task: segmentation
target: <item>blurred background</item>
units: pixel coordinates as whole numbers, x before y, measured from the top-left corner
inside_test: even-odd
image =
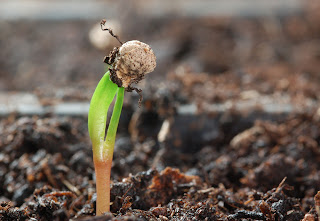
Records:
[[[254,99],[263,94],[277,95],[289,105],[282,108],[289,108],[293,100],[309,105],[319,99],[318,89],[320,64],[320,27],[319,4],[315,1],[287,0],[283,1],[223,0],[210,0],[194,1],[190,0],[162,1],[155,0],[113,1],[39,1],[3,0],[0,4],[0,91],[5,94],[9,92],[28,92],[38,97],[25,97],[32,102],[38,99],[46,106],[62,101],[88,101],[98,81],[106,70],[102,60],[114,46],[120,46],[107,32],[102,32],[98,25],[101,19],[106,18],[108,27],[112,28],[120,37],[122,41],[138,39],[151,45],[157,56],[157,68],[140,87],[150,86],[181,93],[181,101],[198,105],[201,102],[212,104],[248,97]],[[1,105],[9,100],[6,95],[0,101]],[[13,110],[2,107],[3,115]],[[31,108],[24,112],[41,111]]]

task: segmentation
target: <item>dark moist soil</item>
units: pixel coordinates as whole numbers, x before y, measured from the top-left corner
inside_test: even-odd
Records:
[[[95,181],[91,147],[87,129],[87,119],[83,117],[42,116],[38,117],[12,115],[0,119],[0,192],[0,220],[215,220],[297,220],[314,221],[320,218],[320,113],[319,105],[320,77],[320,24],[319,7],[313,6],[304,14],[275,19],[215,19],[151,21],[148,28],[159,27],[153,32],[143,33],[137,25],[136,35],[128,33],[129,39],[155,40],[160,48],[169,45],[164,55],[159,55],[158,69],[146,79],[152,86],[142,86],[144,99],[141,108],[137,108],[138,95],[127,93],[116,142],[112,170],[111,213],[95,218]],[[44,105],[62,101],[88,101],[104,69],[98,70],[100,53],[92,49],[85,35],[91,24],[83,22],[57,23],[26,23],[20,24],[1,23],[2,28],[8,30],[0,33],[1,43],[0,57],[11,58],[0,61],[1,73],[0,88],[30,91],[37,85],[36,92]],[[278,113],[263,105],[270,100],[275,104],[272,108],[291,104],[289,110]],[[181,111],[182,104],[194,104],[199,111]],[[237,104],[250,101],[261,103],[240,109]],[[34,47],[29,50],[23,47],[22,37],[27,38]],[[207,108],[213,105],[228,106],[223,111]],[[13,53],[12,44],[21,49],[19,53]],[[67,36],[53,34],[67,30]],[[4,44],[4,39],[9,39],[10,44]],[[48,88],[48,81],[55,82]],[[77,54],[71,48],[77,46]],[[8,38],[13,33],[16,38]],[[70,86],[61,91],[62,86]],[[43,65],[35,67],[40,61]],[[81,30],[76,25],[83,25]]]
[[[239,134],[223,135],[232,130],[219,123],[224,116],[216,117],[214,121],[219,127],[210,129],[219,134],[219,139],[210,141],[200,136],[191,140],[200,148],[195,150],[193,145],[174,146],[177,141],[168,139],[165,143],[157,142],[150,134],[140,142],[132,143],[125,131],[121,132],[116,144],[112,173],[113,181],[111,191],[111,214],[95,219],[100,220],[235,220],[249,218],[255,220],[301,220],[306,213],[316,219],[317,215],[314,198],[320,188],[319,162],[320,158],[319,144],[320,138],[320,113],[288,116],[281,120],[269,121],[254,121],[247,119],[246,125],[252,125],[243,131],[243,125],[232,125],[233,130],[242,130]],[[95,192],[94,173],[91,150],[86,131],[86,119],[53,117],[45,118],[13,117],[0,121],[1,136],[0,172],[1,194],[0,214],[1,220],[65,220],[78,218],[84,220],[92,220],[95,213]],[[175,127],[175,133],[185,133],[184,127],[190,127],[191,122]],[[188,130],[189,136],[199,133],[196,128]],[[234,119],[244,119],[239,115],[233,115]],[[145,112],[139,116],[144,119],[148,114]],[[125,122],[121,122],[122,129],[126,127]],[[136,131],[144,132],[137,127]],[[229,136],[235,137],[230,141]],[[318,192],[318,204],[320,195]]]

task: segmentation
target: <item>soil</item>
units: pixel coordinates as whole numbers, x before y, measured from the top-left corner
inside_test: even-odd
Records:
[[[159,55],[158,69],[144,80],[151,84],[142,85],[144,99],[138,109],[138,95],[127,92],[116,143],[112,168],[111,212],[95,218],[95,179],[90,139],[87,134],[87,117],[39,116],[21,116],[14,114],[0,119],[0,203],[0,220],[195,220],[320,220],[320,94],[320,16],[314,5],[302,15],[265,19],[253,18],[209,18],[193,20],[150,21],[149,27],[160,27],[150,34],[137,30],[127,36],[145,41],[152,39],[162,45],[161,39],[167,39],[165,44],[172,45],[165,55]],[[0,61],[1,90],[11,89],[36,92],[44,105],[68,100],[79,101],[88,101],[103,70],[98,68],[104,56],[90,46],[84,34],[92,24],[76,21],[68,23],[54,23],[28,22],[16,24],[1,24],[8,31],[0,33],[1,44],[0,57],[11,57]],[[23,44],[21,36],[27,37],[34,46],[28,57],[24,59],[27,49],[22,48],[20,53],[12,52],[13,45],[18,48]],[[194,104],[198,111],[183,111],[179,108],[186,104]],[[240,109],[239,104],[250,101],[261,103]],[[276,102],[274,109],[267,109],[264,100]],[[284,111],[273,111],[278,105],[292,105]],[[222,111],[209,108],[214,104],[228,106]],[[68,36],[55,35],[56,30],[68,30]],[[77,43],[76,55],[68,52]],[[9,34],[16,33],[6,44],[1,40],[8,39]],[[73,58],[67,59],[60,58],[62,53]],[[62,95],[56,92],[65,86]],[[43,37],[42,32],[50,32],[47,37]],[[23,58],[23,62],[17,67],[16,63]],[[62,39],[68,43],[59,45]],[[42,54],[54,54],[51,58]],[[49,48],[55,42],[57,47]],[[50,88],[48,81],[54,82]],[[78,30],[77,25],[85,27]],[[40,62],[43,66],[34,66]]]

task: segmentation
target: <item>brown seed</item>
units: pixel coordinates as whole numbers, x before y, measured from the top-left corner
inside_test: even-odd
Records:
[[[133,83],[137,83],[144,78],[144,75],[153,71],[156,66],[156,58],[150,46],[142,42],[136,40],[132,40],[125,43],[119,48],[119,52],[112,66],[116,73],[118,79],[122,80],[122,86],[127,88]]]

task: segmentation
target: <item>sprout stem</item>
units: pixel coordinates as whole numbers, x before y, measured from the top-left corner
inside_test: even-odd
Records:
[[[124,94],[124,88],[118,88],[117,85],[112,82],[109,77],[109,72],[107,72],[100,81],[95,91],[90,104],[88,120],[89,132],[93,147],[93,155],[96,177],[96,189],[97,193],[96,214],[100,215],[106,212],[110,211],[110,178],[113,154],[116,134],[123,104]],[[104,139],[108,108],[117,92],[117,96],[110,122],[107,132],[106,139]]]
[[[110,211],[110,179],[112,162],[114,146],[115,142],[116,134],[121,113],[123,103],[124,95],[124,88],[118,88],[118,91],[116,100],[111,118],[107,132],[106,139],[100,152],[102,152],[102,158],[94,158],[94,162],[96,175],[96,187],[97,195],[96,210],[96,214],[99,215]]]

